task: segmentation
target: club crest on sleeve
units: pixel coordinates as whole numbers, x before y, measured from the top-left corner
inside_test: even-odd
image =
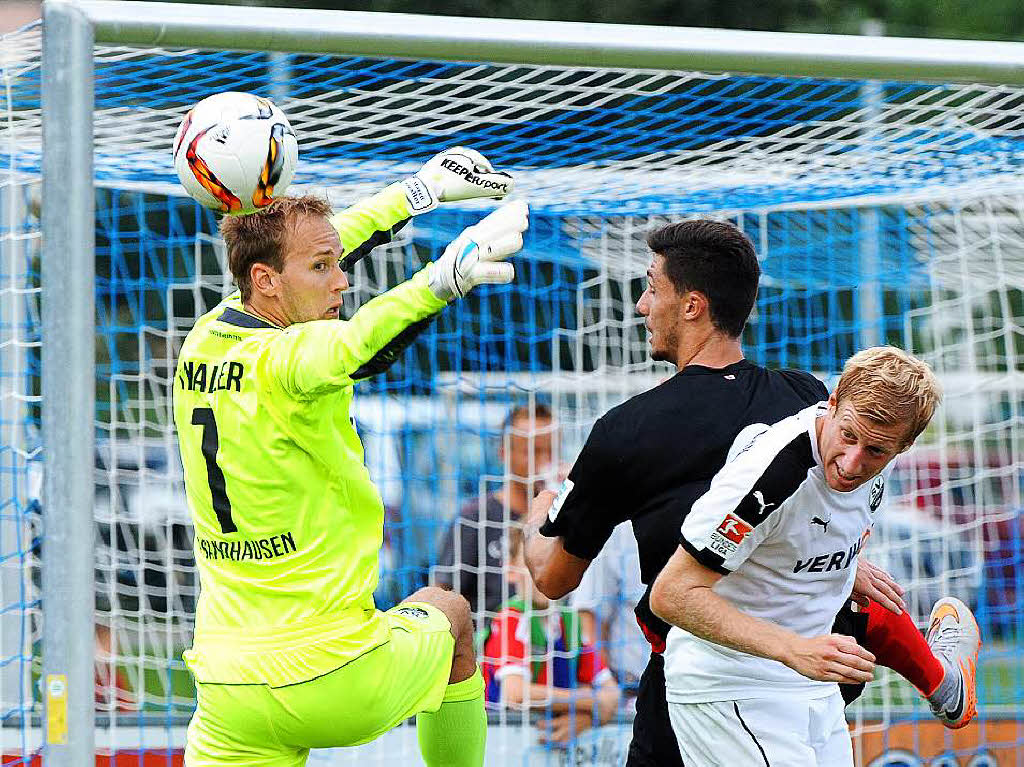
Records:
[[[574,486],[573,482],[567,478],[563,482],[556,497],[554,499],[548,513],[548,517],[551,522],[555,521],[566,498],[572,490]]]
[[[407,606],[405,607],[401,607],[395,610],[395,614],[404,616],[418,620],[425,620],[429,618],[429,613],[424,609],[413,606]]]
[[[881,504],[884,493],[884,480],[881,476],[877,476],[873,481],[870,489],[869,498],[869,508],[871,512],[875,512]]]
[[[753,529],[753,527],[739,518],[731,514],[727,514],[716,530],[716,532],[735,544],[740,544],[744,539]]]

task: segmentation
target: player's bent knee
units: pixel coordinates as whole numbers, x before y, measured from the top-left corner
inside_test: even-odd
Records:
[[[436,587],[430,586],[419,589],[402,602],[424,602],[432,605],[443,611],[449,621],[453,635],[457,643],[472,639],[472,622],[469,602],[461,594]]]
[[[425,587],[410,595],[404,602],[421,602],[429,604],[441,610],[448,618],[454,640],[452,663],[449,680],[450,685],[466,680],[475,672],[477,665],[473,643],[473,626],[470,606],[467,600],[460,594],[436,587]]]

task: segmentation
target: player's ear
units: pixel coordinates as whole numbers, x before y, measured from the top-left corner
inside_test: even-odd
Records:
[[[691,321],[699,319],[702,316],[706,316],[710,319],[710,303],[706,295],[700,291],[690,290],[683,295],[683,318]]]
[[[267,264],[256,262],[251,265],[250,270],[250,281],[254,292],[256,292],[265,297],[276,297],[279,289],[278,272],[271,266]]]

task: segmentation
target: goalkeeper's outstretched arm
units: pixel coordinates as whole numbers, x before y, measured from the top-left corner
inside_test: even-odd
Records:
[[[514,267],[503,261],[522,247],[522,234],[528,226],[528,207],[523,201],[506,204],[466,230],[448,246],[440,258],[405,282],[368,302],[348,321],[307,322],[290,326],[275,340],[266,358],[267,372],[294,397],[312,397],[325,390],[350,385],[355,381],[381,371],[397,356],[450,300],[464,296],[476,285],[486,283],[508,283],[514,278]]]

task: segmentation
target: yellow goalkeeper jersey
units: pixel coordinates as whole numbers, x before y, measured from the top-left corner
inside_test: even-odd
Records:
[[[237,293],[198,320],[181,347],[173,386],[174,414],[184,471],[186,492],[195,528],[194,550],[201,582],[193,646],[184,656],[198,682],[282,686],[318,677],[388,640],[384,624],[373,603],[383,525],[383,503],[364,466],[363,450],[349,414],[355,380],[385,368],[412,335],[445,305],[428,290],[425,270],[363,306],[348,321],[320,320],[279,328],[244,310]],[[345,251],[388,240],[392,226],[408,217],[403,190],[391,187],[332,218]]]

